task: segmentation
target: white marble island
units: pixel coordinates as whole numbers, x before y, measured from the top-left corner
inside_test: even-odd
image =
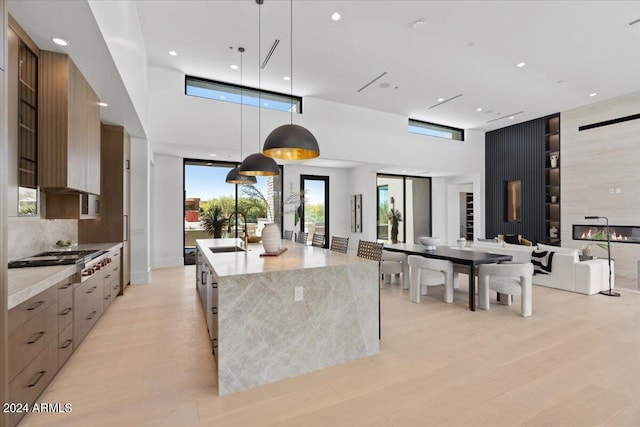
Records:
[[[238,239],[207,239],[197,241],[199,260],[197,286],[208,288],[201,295],[214,341],[217,361],[219,395],[225,395],[378,353],[379,312],[378,263],[320,248],[282,241],[287,251],[276,257],[259,257],[263,250],[260,244],[249,244],[248,251],[230,252],[215,252],[227,247],[241,246]],[[295,287],[302,287],[303,301],[294,301]]]

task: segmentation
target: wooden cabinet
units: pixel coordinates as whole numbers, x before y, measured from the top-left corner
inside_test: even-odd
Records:
[[[545,239],[549,244],[560,245],[560,230],[561,226],[560,221],[560,164],[561,160],[560,155],[560,115],[554,115],[546,119],[545,148],[545,228],[546,230]]]
[[[123,243],[120,262],[121,282],[123,290],[130,282],[130,141],[130,137],[122,126],[102,125],[101,131],[101,178],[102,186],[100,192],[100,219],[79,221],[79,243],[119,242]]]
[[[67,191],[96,194],[100,194],[100,164],[99,99],[68,55],[46,51],[40,51],[38,96],[39,100],[38,128],[39,134],[38,143],[39,185],[46,192]]]
[[[218,344],[218,278],[214,270],[205,259],[198,248],[196,251],[196,287],[203,308],[212,347],[212,352],[217,358]]]
[[[68,358],[73,350],[71,335],[73,328],[72,318],[73,304],[73,276],[69,276],[46,290],[11,309],[8,314],[9,334],[8,374],[9,384],[9,402],[33,404],[44,389],[56,374],[60,367]],[[15,426],[25,414],[16,413],[9,416],[9,425]]]
[[[74,326],[73,338],[74,346],[78,346],[97,322],[104,311],[104,305],[103,274],[102,270],[99,270],[83,282],[75,287],[74,292],[74,303],[75,307],[73,320]]]

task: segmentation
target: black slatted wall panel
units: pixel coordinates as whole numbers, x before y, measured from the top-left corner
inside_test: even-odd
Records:
[[[546,117],[489,132],[486,134],[485,145],[486,195],[486,237],[491,238],[499,234],[519,234],[532,241],[545,240],[544,211],[545,192],[544,185],[545,161],[545,145]],[[521,180],[522,190],[522,222],[506,222],[506,182],[511,180]]]

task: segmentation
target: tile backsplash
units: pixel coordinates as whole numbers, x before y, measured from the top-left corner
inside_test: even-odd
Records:
[[[55,250],[54,245],[57,240],[78,240],[78,220],[49,220],[30,218],[23,218],[9,217],[7,231],[8,239],[8,260],[12,260],[35,254],[39,252]]]

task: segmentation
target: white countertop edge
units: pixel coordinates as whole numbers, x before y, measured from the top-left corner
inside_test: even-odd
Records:
[[[41,292],[46,290],[60,281],[75,274],[77,270],[75,265],[64,265],[62,266],[40,267],[33,267],[12,269],[8,269],[8,309],[11,309]],[[89,250],[93,249],[110,251],[122,248],[122,242],[112,243],[87,243],[81,244],[69,250]]]

